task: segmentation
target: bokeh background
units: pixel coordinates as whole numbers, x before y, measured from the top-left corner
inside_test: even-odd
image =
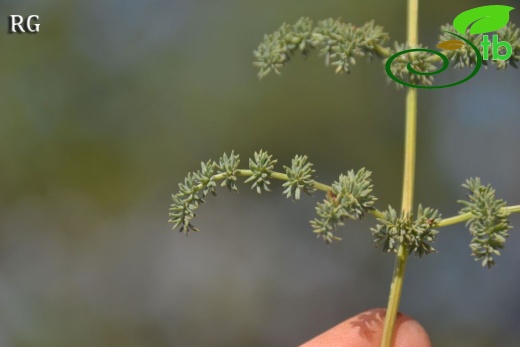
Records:
[[[279,159],[280,168],[296,154],[308,154],[322,182],[333,182],[341,172],[366,167],[372,171],[380,208],[400,205],[405,93],[388,85],[381,61],[359,61],[349,76],[338,76],[315,55],[305,60],[296,57],[280,77],[272,75],[258,82],[251,54],[265,34],[304,15],[316,20],[336,16],[360,25],[373,18],[387,29],[393,40],[404,41],[406,1],[349,1],[127,0],[55,1],[0,0],[0,92],[0,346],[295,346],[352,315],[370,308],[385,306],[394,259],[372,246],[369,229],[375,219],[349,224],[340,233],[344,240],[329,247],[316,240],[308,224],[321,193],[294,203],[282,197],[280,184],[275,182],[273,193],[258,196],[243,184],[239,195],[222,192],[199,210],[197,225],[203,231],[187,236],[171,231],[167,222],[170,197],[188,171],[197,169],[200,162],[235,149],[245,163],[255,150],[266,149]],[[520,204],[520,71],[513,69],[498,73],[493,67],[463,85],[444,90],[419,91],[419,108],[416,201],[440,209],[445,217],[457,214],[465,192],[460,186],[467,177],[478,176],[496,187],[498,195],[512,204]],[[434,346],[520,346],[520,236],[515,228],[496,267],[489,271],[470,258],[469,234],[461,224],[443,229],[437,243],[438,254],[409,261],[401,309],[419,320],[431,334]],[[431,47],[437,43],[438,27],[468,8],[490,4],[486,1],[421,1],[420,40]],[[8,14],[40,15],[40,34],[7,35]],[[520,10],[512,11],[512,20],[520,25]],[[512,224],[520,225],[519,215],[511,217]],[[518,1],[502,1],[515,7]]]

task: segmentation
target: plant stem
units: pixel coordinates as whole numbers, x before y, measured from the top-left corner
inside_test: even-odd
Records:
[[[417,89],[409,88],[407,92],[406,101],[406,119],[405,142],[404,167],[402,201],[402,212],[406,213],[411,212],[413,204],[414,183],[415,175],[416,140],[417,114]]]
[[[456,224],[467,221],[471,218],[472,214],[468,212],[469,213],[466,213],[451,217],[440,220],[436,225],[436,227],[444,227]],[[520,211],[520,205],[513,205],[515,206],[510,206],[504,207],[504,211],[505,210],[510,213],[519,213]]]
[[[404,279],[406,264],[407,263],[408,251],[404,246],[400,245],[396,258],[394,267],[392,283],[390,288],[390,292],[384,324],[383,335],[381,342],[381,347],[390,347],[392,343],[393,334],[400,301]]]
[[[402,213],[404,214],[412,212],[413,201],[415,170],[416,142],[417,112],[417,89],[408,87],[406,99],[406,119],[405,142],[404,168],[402,202]],[[406,247],[401,243],[398,250],[394,267],[393,276],[385,319],[381,347],[391,347],[395,324],[401,296],[408,254]],[[410,47],[416,47],[418,43],[418,0],[408,0],[407,21],[407,42]]]

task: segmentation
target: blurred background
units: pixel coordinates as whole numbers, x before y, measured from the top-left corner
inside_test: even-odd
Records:
[[[349,317],[370,308],[386,306],[394,258],[373,247],[369,230],[375,219],[349,224],[337,233],[345,240],[329,247],[314,237],[308,222],[314,215],[314,205],[324,197],[319,193],[295,203],[282,197],[280,184],[275,182],[272,193],[258,196],[243,184],[239,195],[224,191],[200,208],[196,224],[202,231],[185,236],[173,231],[167,221],[171,194],[188,171],[196,170],[202,160],[214,159],[233,149],[241,155],[244,166],[255,150],[265,149],[279,159],[279,169],[296,154],[308,154],[321,181],[330,183],[344,171],[366,167],[372,171],[379,208],[400,205],[404,124],[404,93],[388,85],[381,61],[359,61],[349,76],[338,76],[315,54],[305,60],[296,57],[280,77],[271,75],[259,82],[251,55],[265,34],[306,15],[315,20],[336,16],[359,25],[372,19],[387,29],[393,40],[405,41],[405,1],[351,1],[125,0],[68,1],[64,0],[4,0],[0,2],[0,89],[0,346],[295,346]],[[416,201],[440,209],[445,217],[456,215],[465,192],[461,185],[468,177],[478,176],[496,188],[498,196],[513,204],[520,204],[520,72],[512,68],[503,73],[491,68],[459,87],[419,92],[419,106]],[[431,334],[434,346],[519,346],[520,342],[520,244],[519,229],[514,229],[497,266],[488,272],[470,257],[469,234],[462,224],[443,229],[436,244],[439,254],[409,260],[401,310],[419,320]],[[466,9],[489,4],[485,1],[438,1],[421,2],[420,41],[432,48],[437,42],[439,27]],[[7,15],[40,15],[40,34],[7,34]],[[520,25],[520,8],[512,12],[512,21]],[[519,215],[514,215],[511,224],[520,225]],[[504,5],[519,6],[517,1],[503,1]]]

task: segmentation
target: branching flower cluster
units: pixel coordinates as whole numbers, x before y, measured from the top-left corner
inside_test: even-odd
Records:
[[[299,200],[302,192],[310,194],[316,190],[313,178],[314,169],[312,164],[307,161],[307,156],[295,156],[290,167],[285,167],[285,174],[274,172],[274,166],[277,160],[263,150],[254,153],[254,157],[249,159],[249,170],[239,169],[240,157],[232,151],[230,155],[225,154],[217,161],[210,161],[201,163],[201,169],[195,172],[189,172],[184,182],[179,184],[179,192],[173,195],[169,215],[174,229],[178,227],[181,232],[199,231],[192,223],[192,219],[196,216],[195,212],[200,205],[204,203],[208,194],[216,195],[216,181],[222,181],[221,186],[226,187],[231,191],[238,192],[237,181],[238,177],[248,177],[245,183],[251,183],[251,188],[256,190],[259,194],[263,191],[270,191],[270,178],[274,177],[286,181],[283,185],[285,189],[284,194],[289,198]]]
[[[174,224],[173,228],[179,227],[181,232],[198,231],[190,221],[195,217],[195,211],[201,204],[205,202],[204,198],[210,193],[216,196],[216,186],[214,173],[217,166],[215,162],[209,161],[206,163],[202,162],[200,170],[188,174],[183,183],[179,183],[179,193],[172,195],[173,202],[170,209],[170,221]],[[229,175],[229,172],[221,172],[221,176]]]
[[[423,46],[412,47],[396,42],[391,46],[385,47],[384,44],[389,38],[383,27],[376,25],[371,21],[359,27],[344,22],[339,19],[325,19],[314,25],[311,19],[303,16],[294,25],[284,24],[275,32],[264,36],[264,40],[253,53],[255,58],[254,65],[260,69],[258,75],[261,79],[273,71],[279,75],[282,67],[289,62],[292,56],[299,51],[303,56],[307,56],[312,50],[317,49],[321,55],[325,57],[325,63],[336,67],[336,73],[349,73],[351,66],[356,63],[356,58],[365,56],[369,58],[379,56],[385,64],[386,59],[397,53],[410,48],[419,48]],[[393,75],[403,81],[416,85],[431,86],[434,80],[432,74],[441,68],[435,64],[441,63],[440,57],[425,51],[417,51],[399,56],[392,62],[391,69]],[[501,40],[509,42],[513,50],[512,56],[507,60],[492,60],[498,70],[505,70],[509,64],[516,68],[520,59],[520,29],[510,22],[497,32]],[[455,68],[473,68],[477,61],[477,56],[474,50],[468,45],[464,43],[446,50],[442,50],[442,54],[446,56]],[[452,41],[457,38],[447,32],[457,32],[451,24],[445,24],[441,29],[440,42]],[[468,28],[465,38],[477,47],[481,47],[483,35],[471,35]],[[404,86],[389,79],[399,89]],[[488,56],[492,57],[491,47]],[[484,66],[488,64],[487,60],[483,62]],[[417,72],[411,72],[410,68]]]
[[[317,218],[311,221],[311,225],[318,236],[323,238],[327,244],[342,239],[334,235],[334,232],[338,226],[342,226],[345,219],[358,220],[362,218],[366,212],[373,210],[373,206],[377,198],[372,194],[373,186],[370,178],[371,172],[363,168],[356,173],[352,170],[348,171],[347,175],[340,175],[339,180],[333,183],[332,190],[328,192],[326,198],[322,203],[318,203],[316,208]]]
[[[289,62],[290,58],[299,50],[305,57],[314,49],[318,49],[325,58],[326,64],[336,66],[336,73],[348,73],[350,65],[356,64],[356,57],[366,56],[371,57],[378,53],[376,48],[387,40],[388,34],[384,32],[382,27],[375,25],[373,21],[367,23],[360,27],[356,27],[349,23],[345,23],[338,19],[328,19],[318,22],[315,27],[311,19],[305,17],[300,19],[293,25],[284,24],[272,34],[264,36],[264,40],[254,52],[255,66],[261,68],[258,75],[261,79],[272,71],[279,74],[280,68]]]
[[[495,190],[489,185],[483,186],[479,178],[472,178],[467,180],[463,187],[469,190],[468,201],[461,200],[459,202],[466,206],[461,211],[461,213],[471,213],[471,217],[466,223],[473,237],[470,246],[472,253],[476,260],[481,261],[483,266],[490,268],[495,264],[494,256],[500,255],[500,249],[503,249],[507,238],[509,237],[508,231],[511,227],[507,218],[510,214],[506,208],[506,202],[495,197]]]
[[[399,215],[396,210],[389,206],[388,210],[383,212],[383,216],[377,219],[380,223],[371,229],[374,237],[374,242],[382,247],[384,252],[397,252],[399,245],[403,244],[410,253],[414,253],[420,257],[426,254],[436,252],[430,243],[434,242],[438,231],[433,228],[435,224],[439,221],[441,216],[438,211],[428,207],[424,208],[419,205],[415,220],[412,213],[403,213]]]
[[[248,169],[239,169],[240,157],[232,151],[228,156],[225,152],[218,161],[202,162],[199,170],[189,173],[179,187],[179,192],[173,195],[169,215],[174,229],[179,228],[181,232],[199,231],[192,223],[197,208],[204,203],[208,195],[216,195],[217,182],[221,180],[220,186],[227,187],[229,191],[238,191],[237,182],[239,177],[246,177],[245,183],[251,184],[251,188],[259,194],[270,191],[271,179],[283,180],[284,195],[294,201],[300,199],[302,192],[309,195],[318,190],[326,192],[325,199],[316,205],[316,217],[310,221],[314,233],[328,244],[342,239],[335,235],[337,228],[344,225],[346,220],[359,220],[369,213],[374,214],[380,222],[371,229],[375,243],[383,248],[383,252],[396,252],[401,244],[408,252],[421,256],[435,252],[432,245],[438,232],[435,227],[440,226],[441,216],[437,210],[419,205],[415,216],[411,213],[399,213],[391,207],[382,212],[373,207],[377,199],[373,194],[373,185],[371,179],[371,172],[363,168],[357,171],[351,170],[341,175],[331,186],[315,181],[313,164],[309,162],[307,156],[297,155],[292,159],[290,166],[284,166],[284,173],[274,171],[277,160],[261,149],[249,161]],[[468,201],[459,201],[466,206],[461,211],[461,215],[468,214],[465,219],[473,238],[470,245],[473,256],[485,266],[492,267],[495,263],[494,258],[503,247],[511,227],[507,219],[509,212],[504,201],[495,197],[495,190],[489,185],[485,186],[476,178],[467,180],[464,185],[470,192]]]
[[[350,171],[345,175],[341,175],[337,181],[331,187],[315,181],[313,164],[309,162],[307,156],[296,155],[292,160],[291,166],[284,166],[285,173],[275,172],[274,167],[277,160],[263,150],[254,153],[254,157],[249,159],[249,170],[239,169],[240,159],[233,151],[230,155],[225,154],[217,161],[210,161],[201,163],[201,169],[195,172],[188,173],[183,183],[179,183],[179,192],[173,195],[169,216],[174,229],[178,227],[181,232],[199,231],[192,223],[197,208],[204,203],[208,194],[216,195],[217,181],[222,181],[221,186],[226,187],[231,191],[238,191],[237,178],[241,176],[248,177],[244,183],[251,183],[251,188],[256,190],[259,194],[263,191],[270,191],[270,179],[274,178],[285,181],[282,185],[285,189],[283,193],[286,197],[295,200],[299,200],[302,192],[309,195],[319,189],[327,191],[327,199],[317,207],[318,217],[311,222],[315,232],[328,243],[338,239],[331,233],[339,225],[343,225],[343,219],[359,219],[368,211],[373,210],[373,205],[376,199],[372,194],[371,172],[363,169],[356,172]]]

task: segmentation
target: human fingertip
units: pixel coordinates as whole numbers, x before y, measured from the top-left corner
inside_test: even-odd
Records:
[[[386,310],[382,308],[376,308],[361,313],[355,316],[350,318],[303,344],[299,347],[379,347],[382,335]],[[395,331],[392,347],[431,347],[431,343],[428,335],[426,331],[419,322],[404,314],[399,313],[396,320]]]

